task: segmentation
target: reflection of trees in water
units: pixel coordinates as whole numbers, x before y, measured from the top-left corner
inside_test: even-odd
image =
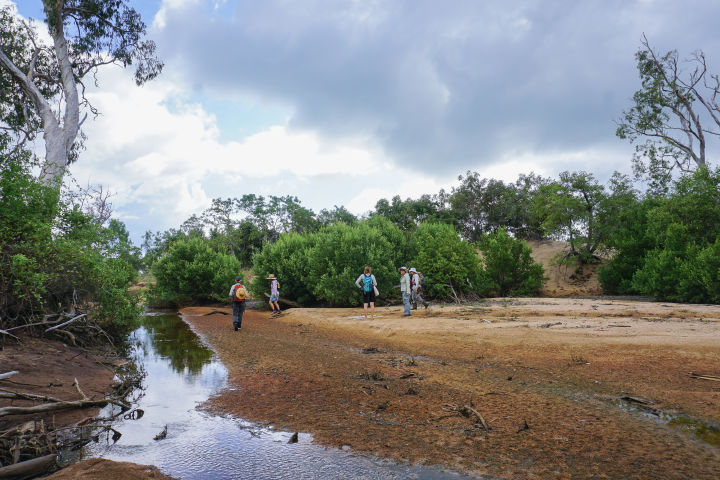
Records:
[[[174,315],[144,316],[143,324],[148,331],[148,336],[153,347],[159,355],[170,360],[171,367],[177,372],[182,373],[186,371],[194,375],[200,373],[202,367],[210,362],[213,352],[202,344],[196,334],[184,322]]]

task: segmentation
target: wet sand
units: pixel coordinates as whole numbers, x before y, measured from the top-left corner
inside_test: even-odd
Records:
[[[233,332],[230,315],[211,314],[211,308],[186,308],[180,313],[218,352],[229,373],[229,387],[210,400],[204,408],[311,434],[320,443],[414,463],[443,465],[472,474],[525,479],[615,478],[720,479],[720,431],[712,429],[720,424],[720,383],[712,376],[720,376],[720,307],[710,306],[589,299],[498,299],[473,306],[434,307],[403,319],[399,307],[378,308],[379,319],[362,320],[362,309],[292,309],[276,320],[263,312],[247,311],[241,332]],[[481,415],[490,429],[486,429],[472,410]],[[692,378],[691,373],[704,374],[706,378]]]

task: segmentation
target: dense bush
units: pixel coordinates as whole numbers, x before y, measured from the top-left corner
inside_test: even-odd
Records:
[[[266,277],[273,272],[280,280],[282,296],[307,305],[322,303],[333,305],[358,305],[362,298],[354,283],[366,265],[370,265],[377,280],[381,299],[399,295],[391,286],[398,283],[397,268],[406,249],[406,241],[403,233],[385,218],[375,218],[352,225],[337,223],[323,228],[316,233],[308,234],[289,233],[280,236],[275,243],[266,245],[262,252],[254,257],[254,271],[256,275],[251,290],[255,296],[262,297],[269,289]]]
[[[171,304],[177,305],[215,301],[227,301],[229,289],[234,282],[236,277],[241,271],[241,264],[234,256],[216,252],[208,244],[206,240],[200,237],[193,237],[183,240],[179,240],[172,244],[167,253],[155,262],[151,268],[157,283],[150,288],[149,297],[154,305]]]
[[[611,238],[610,245],[614,250],[614,256],[607,266],[601,270],[600,279],[607,292],[614,293],[638,293],[652,296],[661,300],[716,303],[720,301],[720,211],[720,171],[702,168],[693,173],[685,175],[674,182],[671,190],[667,195],[659,197],[650,196],[616,218],[621,226]]]
[[[478,254],[472,244],[462,239],[452,225],[439,223],[423,223],[417,229],[412,239],[411,246],[414,256],[413,266],[425,276],[425,290],[430,297],[443,298],[449,298],[453,289],[458,294],[472,292],[478,292],[486,290],[488,280],[481,267]]]
[[[493,296],[526,296],[536,294],[541,287],[544,279],[544,271],[542,265],[534,261],[531,255],[532,248],[524,242],[511,237],[501,228],[497,232],[484,236],[479,243],[483,256],[483,263],[485,275],[488,281],[486,294]]]
[[[104,328],[114,334],[121,335],[134,325],[140,309],[137,298],[128,293],[128,287],[138,274],[133,265],[139,261],[124,232],[124,225],[117,221],[106,227],[97,219],[81,211],[74,195],[60,196],[58,192],[37,182],[32,174],[33,163],[28,153],[11,157],[0,154],[0,293],[0,328],[21,322],[34,315],[65,309],[75,305],[88,309]]]
[[[271,272],[278,278],[281,288],[281,296],[306,305],[312,305],[317,301],[313,293],[309,279],[310,261],[310,251],[316,240],[316,235],[292,233],[288,233],[280,236],[276,242],[266,244],[260,253],[256,254],[253,261],[253,269],[255,277],[250,287],[251,293],[257,298],[265,299],[265,293],[269,293],[269,283],[266,279]]]

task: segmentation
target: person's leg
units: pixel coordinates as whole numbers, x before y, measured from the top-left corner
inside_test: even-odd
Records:
[[[375,315],[375,302],[371,302],[370,304],[371,310],[371,318],[374,319]]]
[[[368,303],[363,303],[364,311],[364,319],[367,320],[367,317]]]
[[[429,305],[428,302],[425,301],[420,290],[418,290],[416,294],[416,302],[419,303],[423,305],[425,309],[427,309]]]
[[[233,301],[232,303],[233,315],[233,326],[236,331],[238,328],[239,308],[239,306],[240,302]]]
[[[276,300],[274,303],[276,312],[279,314],[281,310],[279,304],[280,303]]]
[[[242,324],[242,319],[245,308],[245,301],[241,302],[235,302],[239,304],[238,311],[238,317],[237,328],[241,328]]]
[[[403,298],[404,310],[403,316],[409,316],[411,315],[410,308],[410,295],[408,294],[403,294]]]
[[[270,299],[268,303],[271,308],[272,312],[276,311],[275,310],[273,303],[272,299],[271,301]]]
[[[412,302],[412,310],[416,310],[418,301],[417,300],[417,294],[416,292],[412,292],[411,296]]]

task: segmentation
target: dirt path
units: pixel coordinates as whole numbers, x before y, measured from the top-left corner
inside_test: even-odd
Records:
[[[445,465],[468,472],[504,478],[611,478],[720,479],[720,431],[713,429],[720,421],[720,381],[691,378],[690,372],[720,376],[720,307],[599,300],[534,299],[498,300],[474,306],[433,308],[403,320],[398,307],[378,309],[379,318],[363,321],[360,309],[293,309],[277,320],[265,313],[247,312],[242,330],[234,333],[228,315],[201,316],[210,309],[188,308],[181,313],[212,344],[229,370],[230,387],[209,401],[209,408],[285,428],[311,432],[318,442],[413,462]],[[488,432],[472,414],[468,419],[455,411],[469,404],[490,423]]]

